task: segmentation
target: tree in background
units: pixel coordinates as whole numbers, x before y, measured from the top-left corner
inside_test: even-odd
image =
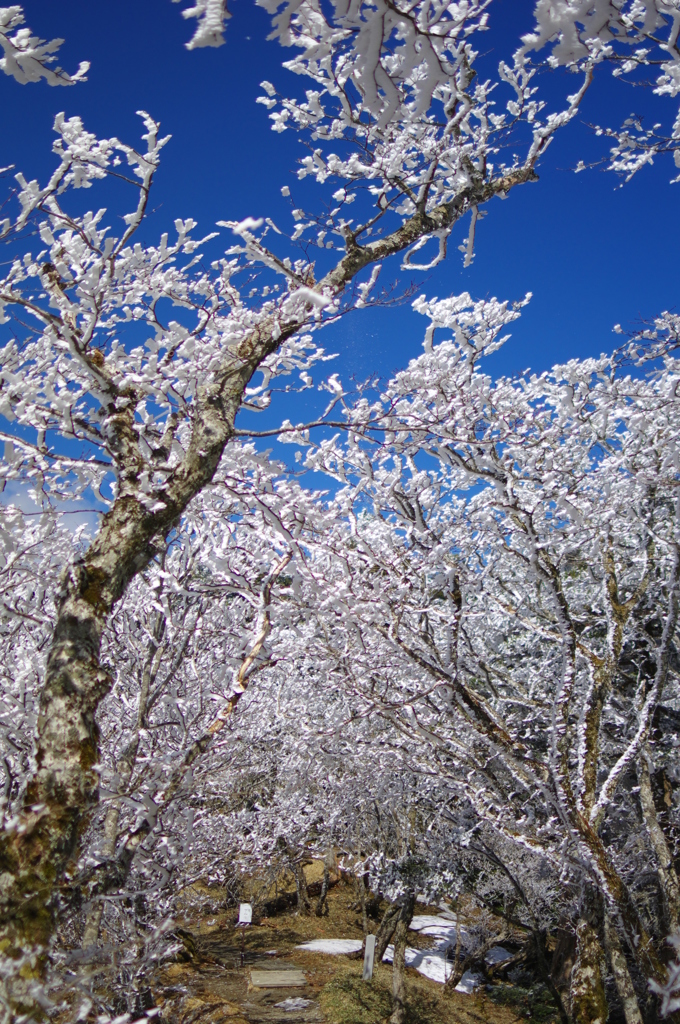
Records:
[[[329,671],[361,702],[359,714],[382,714],[427,757],[430,770],[470,801],[478,817],[506,840],[539,853],[557,871],[580,879],[582,889],[576,974],[590,990],[599,934],[607,943],[611,967],[629,1023],[642,1018],[621,943],[635,963],[637,992],[644,1005],[648,978],[660,985],[666,977],[664,940],[679,924],[680,890],[676,868],[678,668],[675,642],[680,594],[677,401],[678,317],[667,313],[615,356],[571,362],[538,376],[493,380],[477,368],[480,358],[494,351],[518,311],[495,301],[474,303],[465,295],[435,302],[418,299],[414,305],[430,319],[423,354],[395,377],[373,403],[365,397],[345,409],[345,439],[296,440],[307,447],[306,465],[338,480],[338,526],[325,557],[328,588],[317,637]],[[630,373],[631,357],[643,365],[656,361],[649,378]],[[648,886],[652,884],[659,913],[650,911]],[[451,334],[434,345],[434,330]]]

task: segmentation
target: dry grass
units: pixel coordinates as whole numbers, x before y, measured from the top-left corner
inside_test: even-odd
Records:
[[[389,1018],[392,1011],[391,992],[391,969],[384,965],[377,966],[372,983],[363,983],[361,965],[342,966],[320,993],[320,1005],[329,1024],[384,1024]],[[460,993],[445,991],[443,987],[422,977],[414,971],[407,971],[407,1024],[514,1024],[518,1019],[513,1010],[495,1005],[483,996],[467,996]]]

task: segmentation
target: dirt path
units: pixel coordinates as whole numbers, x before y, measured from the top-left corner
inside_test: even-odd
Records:
[[[362,954],[330,955],[299,948],[300,944],[316,938],[364,938],[352,890],[340,884],[329,893],[328,913],[322,917],[297,915],[292,908],[256,921],[243,937],[245,952],[241,962],[242,934],[236,928],[235,911],[187,916],[178,932],[185,946],[184,961],[160,967],[154,987],[162,1020],[176,1024],[268,1024],[272,1022],[306,1024],[384,1024],[391,1012],[391,968],[384,964],[376,965],[372,984],[361,982]],[[487,997],[484,989],[472,996],[445,991],[444,987],[408,969],[408,1024],[521,1024],[521,1018],[531,1018],[534,1024],[554,1024],[554,1014],[549,1010],[534,1014],[534,1004],[498,1005],[496,1000]],[[253,987],[250,983],[252,971],[303,971],[306,985],[298,987]],[[414,931],[413,944],[427,946],[432,940]],[[300,999],[307,1005],[287,1008],[279,1004]]]
[[[241,949],[220,933],[197,938],[195,962],[188,964],[173,964],[164,971],[164,981],[168,998],[163,1015],[184,1024],[271,1024],[284,1021],[288,1024],[321,1024],[324,1020],[316,998],[315,986],[270,988],[251,986],[251,971],[265,972],[299,970],[301,966],[284,957],[246,950],[241,966]],[[291,1000],[305,1001],[308,1005],[291,1008]],[[288,1001],[287,1008],[276,1005]]]

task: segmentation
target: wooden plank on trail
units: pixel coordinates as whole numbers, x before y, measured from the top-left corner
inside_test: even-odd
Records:
[[[251,970],[251,983],[254,987],[265,988],[304,987],[307,983],[304,973],[300,970]]]

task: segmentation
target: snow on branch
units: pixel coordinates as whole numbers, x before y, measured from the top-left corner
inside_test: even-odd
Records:
[[[473,233],[465,250],[468,265],[471,258],[474,226],[492,196],[504,196],[516,185],[537,180],[536,167],[557,131],[573,120],[590,85],[592,68],[586,67],[581,87],[561,102],[559,110],[548,113],[535,81],[537,69],[519,49],[510,63],[500,60],[495,77],[481,79],[475,67],[479,51],[472,46],[486,29],[489,3],[483,0],[463,4],[402,0],[340,2],[257,0],[272,16],[273,38],[297,52],[283,66],[312,83],[303,96],[281,95],[273,84],[264,80],[258,101],[268,109],[273,131],[295,130],[308,136],[310,153],[302,158],[297,175],[299,182],[312,175],[321,185],[335,177],[343,187],[333,189],[330,217],[310,219],[298,205],[292,211],[296,223],[294,241],[316,228],[318,247],[339,248],[348,241],[383,258],[378,241],[393,218],[411,226],[400,244],[406,268],[426,271],[444,259],[452,225],[473,208]],[[525,155],[513,155],[511,164],[502,161],[512,135]],[[437,248],[430,258],[418,263],[417,255],[431,237]],[[360,198],[366,202],[351,210],[356,219],[348,219],[349,204]],[[508,95],[501,101],[499,84]],[[341,242],[326,239],[334,234]]]
[[[55,54],[65,40],[56,38],[48,42],[33,35],[28,27],[21,27],[25,21],[23,10],[19,5],[0,9],[0,46],[5,54],[0,60],[0,70],[21,84],[39,81],[44,78],[50,86],[65,86],[85,81],[90,66],[89,62],[81,62],[77,72],[71,76],[61,68],[51,66],[57,59]]]
[[[182,15],[185,19],[197,18],[197,25],[193,37],[186,45],[187,49],[222,46],[225,41],[224,37],[225,23],[231,16],[228,10],[226,0],[196,0],[195,6],[182,10]],[[172,0],[176,3],[181,0]]]
[[[536,25],[533,32],[523,37],[520,54],[550,46],[552,51],[549,61],[553,66],[581,66],[584,62],[613,64],[614,77],[630,76],[649,68],[656,68],[657,76],[653,88],[654,95],[675,98],[680,94],[680,50],[677,45],[680,28],[680,9],[676,0],[538,0],[535,9]],[[628,180],[644,166],[653,163],[655,155],[669,153],[673,155],[676,166],[680,168],[680,111],[671,127],[662,131],[661,123],[647,129],[636,115],[631,115],[620,128],[598,128],[598,133],[614,140],[608,167]],[[644,78],[638,78],[636,84],[646,85]]]
[[[448,90],[460,58],[465,53],[468,36],[486,26],[488,0],[473,0],[469,3],[436,5],[385,0],[351,3],[335,0],[332,5],[333,17],[327,18],[323,5],[316,0],[303,3],[277,0],[257,0],[273,16],[274,35],[284,46],[298,46],[306,52],[300,58],[289,63],[293,71],[311,63],[320,74],[342,52],[342,70],[337,80],[338,85],[350,82],[360,92],[364,106],[383,128],[400,114],[404,100],[404,88],[409,95],[408,103],[415,117],[425,114],[438,90]]]

